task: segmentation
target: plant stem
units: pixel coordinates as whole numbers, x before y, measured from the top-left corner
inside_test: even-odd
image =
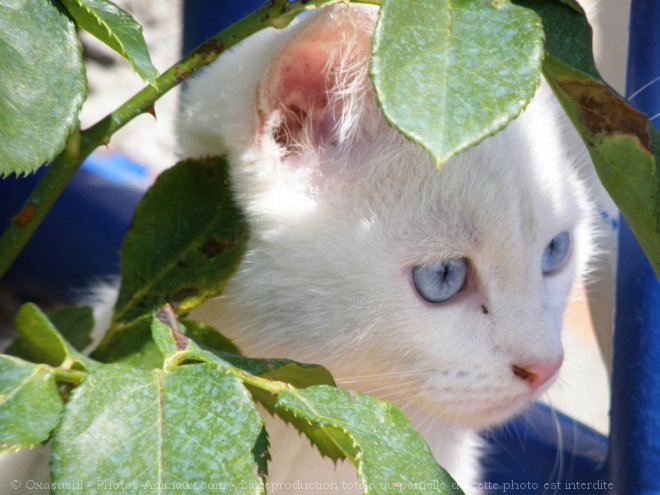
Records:
[[[68,139],[62,152],[47,168],[45,173],[29,196],[18,213],[11,219],[11,223],[0,238],[0,278],[4,275],[45,217],[59,196],[78,169],[80,164],[76,158],[79,154],[80,142],[80,132],[76,130]]]
[[[88,374],[82,371],[67,369],[55,369],[55,377],[56,381],[70,383],[75,385],[79,385],[84,381]]]
[[[164,367],[165,371],[171,371],[186,361],[199,361],[216,367],[220,370],[237,378],[246,384],[275,395],[278,395],[285,391],[292,389],[291,385],[275,380],[266,379],[252,374],[230,364],[209,351],[195,347],[177,352],[165,360]]]
[[[244,383],[258,389],[263,390],[272,394],[278,395],[288,390],[292,390],[293,388],[290,384],[279,381],[266,379],[258,376],[253,375],[245,371],[238,368],[229,368],[228,373],[239,379]]]
[[[74,131],[67,142],[65,148],[48,167],[44,175],[0,238],[0,279],[5,274],[46,216],[84,160],[94,149],[109,142],[112,135],[134,118],[146,112],[152,112],[155,101],[179,83],[213,61],[223,52],[249,36],[266,27],[282,28],[289,24],[299,12],[346,0],[301,0],[290,3],[283,0],[272,0],[263,7],[211,38],[161,75],[153,85],[147,86],[110,114],[83,132]],[[360,3],[380,4],[380,0],[360,0]]]

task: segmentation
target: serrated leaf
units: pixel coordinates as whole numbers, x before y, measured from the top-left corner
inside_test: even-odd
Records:
[[[203,348],[219,352],[234,354],[240,354],[239,348],[228,338],[221,334],[218,330],[207,324],[200,322],[187,319],[181,319],[180,322],[184,328],[184,333]]]
[[[68,306],[45,312],[47,316],[67,342],[72,345],[75,349],[82,352],[92,343],[91,333],[94,327],[94,317],[92,308],[88,306]]]
[[[28,447],[32,447],[46,441],[59,421],[63,405],[56,384],[53,369],[47,365],[35,364],[24,361],[17,358],[4,355],[0,355],[0,452],[13,451]]]
[[[105,340],[101,346],[92,353],[91,357],[102,362],[119,362],[144,369],[162,368],[164,363],[163,354],[152,338],[153,333],[152,320],[153,316],[149,314],[139,318],[128,324],[122,324],[116,327],[111,339]],[[180,330],[202,348],[221,353],[227,353],[236,354],[240,352],[234,344],[212,327],[203,323],[184,319],[180,323]]]
[[[559,101],[583,138],[601,181],[630,226],[658,276],[660,276],[660,177],[657,162],[660,140],[645,116],[631,107],[600,80],[594,67],[590,44],[584,40],[591,35],[586,18],[566,6],[552,0],[520,0],[519,3],[535,9],[542,15],[548,38],[548,54],[545,59],[543,69],[546,77]],[[567,32],[567,25],[573,35]]]
[[[115,341],[108,341],[108,346],[92,354],[95,358],[107,361],[116,361],[143,369],[152,369],[168,366],[168,360],[179,353],[186,353],[186,359],[204,362],[225,370],[234,366],[253,375],[273,380],[286,382],[296,387],[302,388],[313,385],[325,384],[334,386],[334,381],[330,373],[322,366],[305,364],[283,359],[255,359],[223,352],[227,342],[219,333],[220,340],[212,336],[214,329],[202,323],[186,320],[185,325],[172,322],[172,315],[161,314],[160,317],[142,317],[133,325],[122,326],[122,332],[115,334]],[[343,455],[323,431],[283,410],[276,410],[274,406],[276,397],[272,394],[254,387],[248,387],[253,397],[261,403],[273,414],[277,414],[308,437],[311,443],[317,447],[322,454],[334,460],[342,459]],[[208,347],[199,347],[195,341],[194,332],[201,332]],[[174,336],[173,326],[178,326],[177,331],[186,335],[187,341],[182,339],[183,335]],[[153,340],[148,337],[151,333]]]
[[[405,493],[426,494],[463,494],[455,482],[435,461],[427,445],[400,410],[390,403],[362,394],[326,386],[314,386],[303,390],[290,390],[280,394],[276,407],[285,409],[323,429],[357,468],[366,493],[373,494]]]
[[[165,359],[165,366],[167,367],[169,359],[179,353],[190,349],[197,348],[196,344],[186,336],[184,334],[171,307],[167,305],[157,311],[152,318],[151,325],[152,338],[161,353]]]
[[[147,314],[129,323],[118,325],[110,339],[104,339],[103,344],[90,355],[94,359],[106,363],[119,362],[123,364],[147,370],[163,368],[164,357],[153,340],[151,328],[152,314]]]
[[[62,337],[73,346],[76,350],[81,351],[85,349],[92,341],[90,335],[94,325],[93,313],[90,307],[83,306],[72,306],[61,308],[51,311],[45,313]],[[4,353],[13,356],[28,360],[33,360],[35,359],[30,352],[29,348],[19,336],[5,349]]]
[[[45,313],[32,303],[27,303],[20,308],[16,317],[16,328],[25,349],[34,360],[54,366],[69,368],[75,368],[87,370],[93,369],[99,365],[92,360],[82,355],[66,341]]]
[[[225,159],[215,158],[204,160],[192,160],[181,162],[160,175],[153,187],[149,190],[138,207],[131,228],[125,238],[121,253],[122,271],[122,283],[114,315],[114,322],[128,322],[144,314],[150,313],[166,303],[171,304],[178,313],[185,313],[209,298],[219,294],[224,284],[238,266],[247,241],[247,227],[242,215],[233,200],[228,181],[228,168]],[[107,337],[112,338],[112,328]]]
[[[305,364],[283,359],[256,359],[225,353],[216,354],[204,349],[196,348],[191,348],[186,352],[187,358],[202,361],[216,366],[220,369],[227,369],[233,366],[252,375],[270,380],[285,382],[295,387],[302,388],[321,384],[335,386],[334,381],[330,373],[323,366]],[[321,454],[334,460],[343,459],[344,455],[336,446],[333,440],[327,436],[326,432],[303,419],[299,418],[285,410],[275,408],[276,395],[258,387],[246,385],[253,397],[257,400],[272,414],[276,414],[307,436],[311,443],[318,449]]]
[[[154,84],[158,74],[157,69],[153,66],[142,31],[142,27],[135,20],[132,16],[108,0],[61,0],[73,18],[78,26],[94,36],[130,62],[140,77],[147,82]]]
[[[188,345],[185,351],[179,351],[185,354],[186,359],[195,360],[218,366],[223,369],[230,368],[235,368],[251,375],[257,376],[271,380],[284,381],[296,387],[304,387],[321,384],[335,386],[334,379],[327,369],[319,365],[301,363],[286,359],[269,359],[253,358],[225,353],[217,353],[201,348],[191,341],[192,345]]]
[[[284,360],[251,359],[240,356],[234,357],[224,356],[226,361],[258,376],[287,383],[299,389],[305,388],[316,385],[324,385],[335,386],[334,379],[327,369],[319,365],[310,365]],[[316,447],[323,457],[327,457],[335,461],[345,459],[345,453],[338,448],[334,440],[324,429],[309,423],[306,419],[298,417],[284,408],[275,408],[277,396],[263,390],[248,386],[253,398],[263,405],[270,413],[276,415],[305,435],[312,445]]]
[[[56,156],[64,147],[66,139],[78,125],[78,115],[87,92],[85,73],[80,45],[73,22],[51,1],[41,1],[18,0],[12,2],[0,1],[0,65],[2,72],[0,79],[0,178],[12,173],[21,174],[33,172]]]
[[[258,459],[264,458],[263,423],[249,395],[238,379],[227,375],[206,364],[181,366],[173,371],[153,370],[149,371],[118,365],[107,365],[92,374],[72,394],[66,406],[66,414],[54,437],[52,460],[52,478],[55,483],[82,483],[86,494],[107,493],[104,483],[123,483],[122,493],[166,492],[171,494],[220,492],[234,494],[263,493]],[[62,489],[56,489],[54,493],[68,493]]]
[[[520,113],[532,98],[539,84],[543,47],[543,29],[539,17],[532,11],[513,5],[507,0],[383,0],[374,36],[370,73],[380,105],[388,122],[408,138],[428,150],[439,166],[455,155],[500,130]]]
[[[593,33],[584,13],[580,8],[576,9],[571,0],[561,3],[557,0],[514,0],[517,5],[533,10],[541,17],[545,32],[545,50],[549,54],[569,65],[595,78],[599,78],[592,53],[592,41]]]

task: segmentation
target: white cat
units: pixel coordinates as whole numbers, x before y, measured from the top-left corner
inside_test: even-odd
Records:
[[[284,357],[326,365],[342,384],[398,403],[424,435],[436,457],[470,494],[479,478],[477,430],[504,421],[546,390],[562,363],[561,324],[568,293],[590,252],[591,207],[576,171],[587,159],[568,121],[545,82],[522,115],[501,132],[459,156],[438,172],[429,156],[386,124],[377,106],[367,74],[371,35],[377,14],[373,8],[341,5],[311,15],[286,32],[267,30],[251,38],[189,82],[180,127],[183,156],[229,154],[234,188],[252,229],[248,251],[222,297],[204,304],[193,316],[217,326],[249,356]],[[270,482],[337,481],[340,491],[353,492],[341,480],[355,479],[352,466],[335,466],[315,454],[305,439],[273,420],[269,426],[273,451]]]

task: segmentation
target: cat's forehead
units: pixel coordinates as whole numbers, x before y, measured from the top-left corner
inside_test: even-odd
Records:
[[[574,185],[575,173],[569,154],[561,144],[561,126],[565,124],[556,115],[539,114],[532,108],[504,131],[457,157],[440,170],[436,169],[428,155],[417,146],[392,138],[391,146],[380,151],[379,163],[371,164],[374,176],[365,178],[362,198],[371,198],[369,207],[379,211],[378,215],[391,223],[393,228],[428,241],[442,243],[448,239],[461,245],[458,249],[475,249],[487,242],[512,243],[521,239],[533,244],[544,243],[560,231],[571,228],[579,221],[580,209],[578,190]]]

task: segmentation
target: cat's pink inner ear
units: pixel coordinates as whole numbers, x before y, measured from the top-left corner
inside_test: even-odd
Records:
[[[328,85],[325,71],[331,47],[324,43],[317,41],[311,41],[300,45],[293,47],[280,68],[280,85],[279,89],[282,104],[285,108],[304,115],[315,114],[326,107]]]
[[[315,37],[310,39],[295,40],[287,46],[273,63],[262,88],[266,98],[265,105],[266,117],[274,111],[279,111],[280,120],[275,138],[281,145],[288,147],[295,141],[299,140],[302,132],[310,132],[311,138],[319,144],[328,139],[332,131],[333,121],[333,111],[329,106],[329,94],[334,83],[331,69],[328,67],[334,44],[334,40]]]
[[[370,36],[375,22],[375,13],[373,9],[344,8],[338,6],[310,19],[283,47],[271,62],[259,89],[259,110],[261,135],[270,135],[278,144],[291,151],[302,149],[306,146],[319,147],[336,144],[339,136],[343,139],[354,123],[345,110],[353,108],[356,100],[368,88],[352,83],[356,81],[363,81],[371,50]]]

